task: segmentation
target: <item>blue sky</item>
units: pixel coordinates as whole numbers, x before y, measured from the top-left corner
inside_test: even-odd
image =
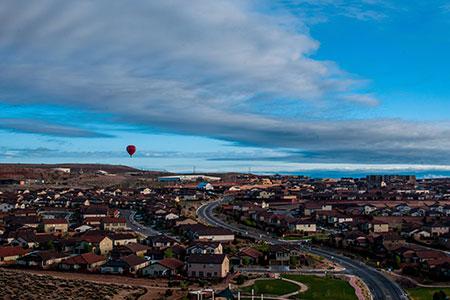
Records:
[[[342,170],[450,170],[450,124],[448,120],[450,83],[450,2],[446,1],[318,0],[241,1],[233,0],[194,0],[188,5],[182,0],[158,1],[137,1],[131,6],[119,1],[11,1],[0,4],[0,162],[89,162],[126,164],[143,168],[174,171],[190,171],[194,165],[201,171],[296,171],[321,169]],[[124,150],[127,144],[135,144],[139,150],[133,159],[128,158]]]

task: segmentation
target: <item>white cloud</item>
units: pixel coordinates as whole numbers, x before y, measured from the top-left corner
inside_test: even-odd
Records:
[[[380,104],[379,100],[373,95],[369,94],[352,94],[348,95],[342,96],[342,98],[348,101],[360,104],[371,106],[376,106]]]
[[[396,120],[348,121],[308,121],[277,118],[236,109],[242,103],[258,103],[258,98],[285,98],[312,101],[331,99],[374,105],[378,103],[374,96],[353,90],[358,82],[334,63],[312,59],[311,55],[320,45],[297,22],[295,28],[286,19],[265,15],[251,8],[255,2],[224,0],[198,0],[134,1],[133,5],[120,1],[35,1],[5,0],[0,8],[0,100],[11,103],[47,103],[73,106],[111,114],[119,121],[155,126],[164,130],[212,137],[241,143],[272,147],[294,148],[313,153],[334,152],[334,160],[347,159],[353,150],[361,160],[363,151],[377,158],[394,149],[403,149],[405,154],[421,150],[425,159],[429,159],[428,150],[444,151],[448,148],[449,124],[418,124]]]

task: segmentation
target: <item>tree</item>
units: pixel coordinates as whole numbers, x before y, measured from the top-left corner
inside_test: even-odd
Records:
[[[167,258],[172,258],[174,254],[172,249],[170,248],[169,248],[165,250],[164,253],[164,257]]]
[[[400,268],[401,260],[400,256],[398,255],[396,255],[395,258],[394,267],[395,269],[399,269]]]
[[[439,292],[435,292],[433,295],[433,300],[447,300],[448,298],[445,292],[441,290]]]
[[[299,260],[297,256],[291,256],[290,259],[290,265],[295,267],[296,266],[299,264]]]
[[[54,250],[55,247],[54,246],[53,241],[50,240],[46,242],[43,246],[44,249],[47,250]]]
[[[245,267],[246,266],[250,264],[250,258],[246,256],[245,255],[242,259],[242,263]]]
[[[85,243],[87,242],[83,243],[83,252],[87,253],[92,252],[93,248],[93,246],[89,243]]]

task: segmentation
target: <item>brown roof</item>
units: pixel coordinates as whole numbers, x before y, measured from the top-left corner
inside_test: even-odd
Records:
[[[2,247],[0,247],[0,257],[5,258],[3,257],[18,256],[23,255],[27,253],[28,252],[27,250],[20,247],[6,246]]]
[[[102,217],[101,220],[102,223],[126,223],[126,219],[123,217],[116,218],[112,217]]]
[[[167,268],[174,270],[182,268],[184,265],[185,264],[181,261],[177,259],[173,258],[165,258],[167,259],[163,259],[157,262],[155,262]]]
[[[133,254],[126,256],[121,258],[121,260],[125,262],[128,266],[132,267],[133,266],[139,265],[144,263],[148,261],[140,257]]]
[[[95,234],[97,235],[85,235],[80,238],[81,240],[89,243],[97,243],[101,242],[104,238],[108,238],[107,236],[99,234]]]
[[[222,264],[226,256],[225,254],[192,254],[187,258],[187,262],[190,263],[210,264]]]
[[[84,254],[73,256],[67,259],[62,262],[64,264],[77,265],[92,264],[98,262],[105,261],[105,257],[103,256],[97,255],[93,253],[84,253]]]
[[[45,219],[43,220],[43,224],[53,225],[60,224],[68,224],[67,220],[65,219],[58,219],[54,218],[56,219]]]
[[[135,234],[130,232],[131,233],[120,232],[122,233],[108,233],[108,237],[113,240],[133,239],[137,238]]]
[[[444,253],[440,251],[430,250],[419,250],[421,251],[416,251],[416,254],[420,259],[427,260],[431,259],[444,258],[448,256]]]
[[[263,254],[259,251],[253,248],[249,247],[247,248],[245,248],[240,251],[240,255],[243,256],[248,256],[254,258],[258,258],[262,256]]]
[[[133,252],[145,251],[149,249],[149,247],[138,243],[128,243],[130,244],[123,245],[123,247],[128,249]]]
[[[195,231],[196,234],[201,235],[233,235],[233,232],[230,230],[225,228],[213,227],[206,227]]]

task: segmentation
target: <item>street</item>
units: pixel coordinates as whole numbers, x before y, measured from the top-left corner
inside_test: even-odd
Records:
[[[361,278],[368,286],[373,296],[373,300],[397,300],[408,299],[406,293],[393,281],[377,270],[359,261],[356,261],[331,251],[317,248],[306,248],[299,244],[302,249],[307,252],[325,257],[330,260],[338,263],[345,267],[347,273],[355,275]],[[214,215],[214,209],[228,200],[222,199],[219,200],[207,203],[198,208],[197,215],[207,223],[211,225],[229,229],[236,233],[258,240],[267,242],[273,244],[287,243],[292,244],[292,242],[284,241],[256,229],[241,229],[225,222]]]

